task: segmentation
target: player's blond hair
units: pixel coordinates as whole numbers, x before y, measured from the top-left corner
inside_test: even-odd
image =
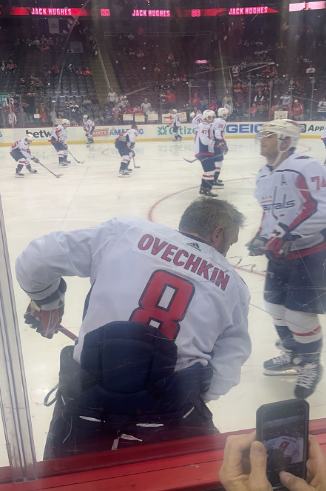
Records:
[[[179,225],[179,230],[190,234],[195,233],[204,238],[206,237],[218,227],[222,227],[226,236],[236,227],[242,228],[245,221],[245,216],[232,204],[225,200],[219,200],[205,197],[201,197],[193,202],[187,207],[182,216]]]

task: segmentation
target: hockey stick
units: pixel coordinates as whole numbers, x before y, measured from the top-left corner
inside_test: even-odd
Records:
[[[184,160],[189,163],[193,163],[198,159],[190,160],[189,160],[183,157]]]
[[[77,339],[77,336],[73,333],[64,327],[65,326],[59,325],[58,330],[61,332],[69,338],[74,341]]]
[[[64,174],[56,174],[49,169],[43,164],[39,161],[38,162],[34,162],[39,164],[43,167],[49,172],[57,178],[59,178]]]
[[[82,164],[85,162],[79,161],[77,160],[72,153],[68,150],[68,152],[78,164]]]
[[[137,166],[135,163],[135,159],[133,156],[133,162],[134,168],[141,168],[141,166]]]

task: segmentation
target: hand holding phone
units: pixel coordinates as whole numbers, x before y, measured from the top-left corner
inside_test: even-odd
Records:
[[[263,445],[259,442],[255,441],[255,432],[250,434],[237,436],[231,436],[227,438],[224,452],[223,463],[219,474],[219,478],[224,487],[228,491],[272,491],[272,487],[267,478],[266,473],[267,455]]]

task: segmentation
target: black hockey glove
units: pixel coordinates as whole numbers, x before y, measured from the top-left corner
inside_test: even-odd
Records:
[[[267,242],[268,239],[260,236],[256,235],[251,241],[246,244],[247,249],[248,248],[249,252],[249,256],[256,256],[265,254],[265,246]]]
[[[135,143],[129,142],[128,141],[127,145],[130,150],[131,150],[135,147]]]
[[[30,159],[36,163],[39,163],[39,159],[36,157],[33,157]]]
[[[24,315],[25,323],[29,325],[44,337],[51,339],[54,334],[58,332],[58,328],[61,322],[64,312],[65,294],[67,286],[63,278],[61,278],[60,284],[57,290],[50,296],[42,300],[31,300]]]

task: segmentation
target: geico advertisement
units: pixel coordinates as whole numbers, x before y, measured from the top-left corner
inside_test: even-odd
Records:
[[[254,135],[258,133],[261,127],[265,123],[227,123],[226,128],[226,134],[233,135]],[[179,127],[179,131],[181,135],[186,136],[194,136],[196,132],[196,128],[191,124],[184,124]],[[173,127],[166,125],[157,126],[157,136],[160,137],[173,136]]]

